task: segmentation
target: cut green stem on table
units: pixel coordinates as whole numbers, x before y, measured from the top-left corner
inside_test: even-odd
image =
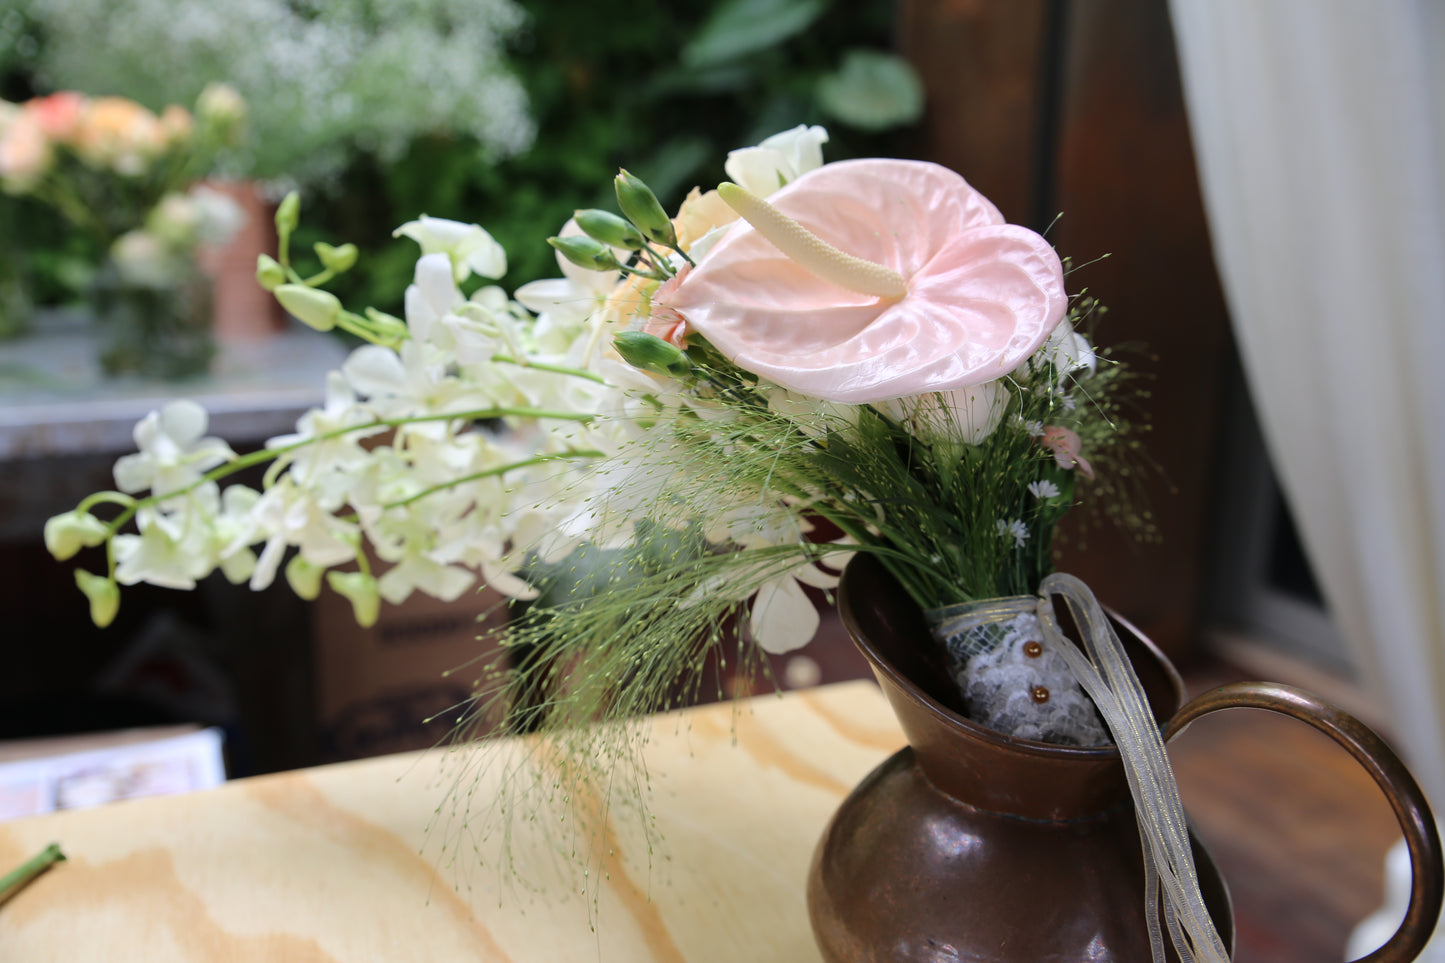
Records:
[[[57,843],[51,843],[42,851],[15,869],[0,878],[0,904],[2,904],[38,877],[53,865],[65,861],[66,857]]]

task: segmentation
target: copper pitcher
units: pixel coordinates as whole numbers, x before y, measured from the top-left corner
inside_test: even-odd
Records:
[[[809,876],[808,903],[816,940],[828,963],[867,961],[936,961],[1144,963],[1151,957],[1145,913],[1141,848],[1129,789],[1119,754],[1112,746],[1071,747],[1011,738],[964,719],[940,653],[934,649],[920,611],[874,559],[859,555],[845,571],[838,599],[843,622],[870,664],[909,742],[875,770],[845,800],[819,841]],[[1253,682],[1227,686],[1184,705],[1183,681],[1158,649],[1129,625],[1118,620],[1119,633],[1167,739],[1206,713],[1237,705],[1269,709],[1299,718],[1334,738],[1365,766],[1386,794],[1402,826],[1412,858],[1415,883],[1405,921],[1390,942],[1364,960],[1376,963],[1413,961],[1428,940],[1440,911],[1443,881],[1440,842],[1424,796],[1407,770],[1379,738],[1345,712],[1290,687]],[[1204,848],[1192,838],[1201,891],[1226,948],[1233,949],[1233,918],[1227,887]]]

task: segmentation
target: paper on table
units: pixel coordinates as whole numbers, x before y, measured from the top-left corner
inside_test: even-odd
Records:
[[[4,763],[0,763],[0,821],[64,809],[83,808],[121,799],[180,793],[217,786],[225,782],[221,730],[212,728],[169,738]]]

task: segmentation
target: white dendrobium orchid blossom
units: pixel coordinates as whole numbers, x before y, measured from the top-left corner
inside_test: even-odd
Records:
[[[337,565],[355,559],[358,550],[355,540],[356,526],[332,514],[338,505],[324,505],[315,500],[314,493],[299,487],[288,474],[262,494],[250,513],[257,530],[265,535],[266,543],[249,578],[252,590],[264,589],[273,581],[287,546],[298,546],[302,557],[315,564],[325,566]],[[251,541],[251,534],[246,534],[240,541]],[[233,542],[232,551],[240,547]]]
[[[406,236],[420,243],[423,255],[441,253],[447,256],[452,266],[455,280],[459,283],[474,274],[491,279],[499,278],[506,273],[506,255],[504,250],[486,230],[477,225],[423,215],[418,220],[409,222],[396,229],[393,236]]]
[[[150,507],[140,510],[136,516],[140,535],[116,535],[113,541],[116,563],[116,580],[124,586],[143,582],[163,587],[188,590],[215,567],[217,561],[216,540],[208,519],[214,512],[218,496],[212,488],[199,490],[185,497],[178,509],[167,513]]]
[[[208,415],[204,408],[188,399],[168,402],[160,411],[148,414],[138,423],[133,433],[139,452],[121,457],[114,467],[115,482],[121,491],[133,493],[148,489],[161,496],[180,491],[197,483],[206,472],[234,458],[236,453],[220,438],[204,437],[208,424]]]
[[[374,421],[374,415],[359,403],[355,393],[340,371],[332,371],[327,374],[325,400],[322,407],[309,410],[298,419],[296,433],[278,436],[268,439],[267,447],[272,449],[295,448],[282,456],[291,463],[293,472],[312,482],[325,472],[345,473],[355,469],[366,462],[367,453],[360,443],[362,439],[383,430],[375,428],[366,431],[360,427]]]
[[[405,311],[408,328],[413,338],[423,342],[431,342],[444,333],[441,329],[444,319],[463,303],[461,292],[457,287],[449,261],[443,253],[430,253],[420,258],[415,266],[413,283],[407,287],[404,298]]]

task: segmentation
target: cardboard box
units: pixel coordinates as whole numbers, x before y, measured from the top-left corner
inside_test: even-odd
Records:
[[[324,758],[333,761],[432,747],[453,738],[459,716],[468,711],[475,684],[488,666],[505,657],[494,633],[507,619],[507,600],[486,588],[448,603],[417,592],[398,607],[383,602],[377,624],[365,629],[356,624],[349,602],[327,589],[313,606],[318,717]],[[471,736],[494,731],[501,721],[501,712],[493,712],[472,729]]]

